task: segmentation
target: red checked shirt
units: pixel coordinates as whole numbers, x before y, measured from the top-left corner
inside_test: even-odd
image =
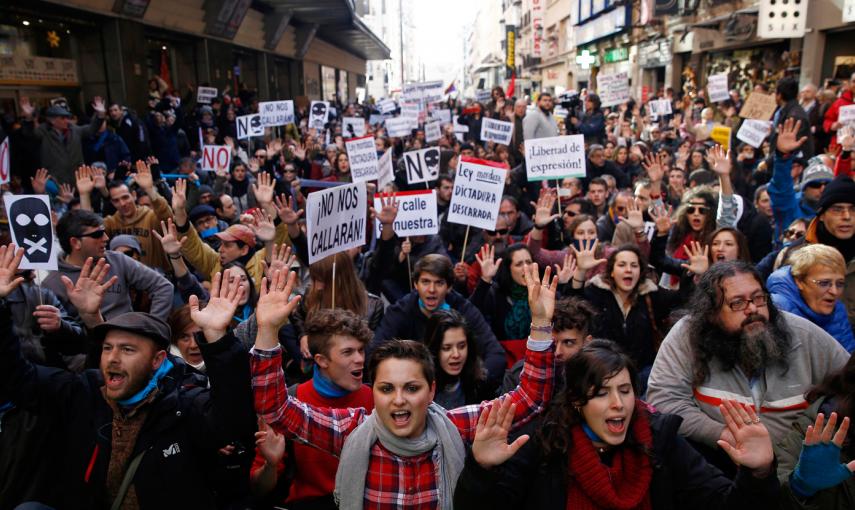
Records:
[[[269,351],[253,349],[251,355],[254,394],[256,411],[274,430],[338,456],[348,435],[368,416],[364,408],[334,409],[313,407],[289,396],[281,366],[281,347]],[[366,479],[363,506],[367,510],[387,510],[404,508],[416,510],[433,510],[439,507],[438,479],[439,467],[434,460],[434,451],[411,457],[401,457],[385,449],[378,440],[372,447]],[[554,359],[550,341],[536,342],[530,340],[519,387],[499,398],[510,398],[516,405],[514,429],[526,423],[542,410],[551,397],[553,387]],[[470,405],[447,411],[448,418],[455,424],[464,441],[473,442],[479,415],[488,402]]]

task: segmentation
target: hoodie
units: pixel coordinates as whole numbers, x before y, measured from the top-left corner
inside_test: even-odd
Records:
[[[808,320],[820,327],[833,337],[850,353],[855,349],[855,337],[847,317],[846,307],[839,299],[835,304],[834,311],[830,314],[820,314],[812,310],[805,302],[800,293],[796,283],[791,273],[791,266],[786,266],[772,273],[767,280],[767,288],[771,295],[773,303],[780,309],[795,314]]]

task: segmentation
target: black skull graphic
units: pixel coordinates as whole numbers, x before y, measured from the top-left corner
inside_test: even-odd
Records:
[[[42,200],[37,198],[24,198],[14,202],[9,211],[9,217],[16,239],[25,250],[25,258],[32,263],[44,263],[49,261],[53,245],[50,210]]]
[[[311,112],[312,116],[321,119],[325,118],[327,110],[327,105],[323,102],[314,102],[311,108]]]
[[[427,169],[427,173],[433,178],[437,177],[439,173],[440,157],[440,153],[439,149],[435,148],[425,150],[427,151],[424,154],[424,160],[426,164]]]
[[[253,131],[257,131],[257,130],[261,129],[261,115],[255,115],[251,117],[250,118],[250,125]]]

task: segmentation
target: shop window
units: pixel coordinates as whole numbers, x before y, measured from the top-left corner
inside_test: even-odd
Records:
[[[773,89],[777,81],[785,76],[798,75],[800,64],[800,51],[789,51],[789,42],[757,48],[715,53],[710,54],[707,60],[705,70],[705,76],[721,73],[727,73],[729,88],[738,90],[744,97],[758,84],[763,83]]]
[[[331,101],[335,101],[336,97],[336,72],[335,68],[325,66],[321,66],[321,91],[323,100]]]
[[[339,70],[338,73],[338,86],[337,88],[338,96],[342,102],[342,103],[346,103],[349,99],[348,82],[348,75],[347,71]]]

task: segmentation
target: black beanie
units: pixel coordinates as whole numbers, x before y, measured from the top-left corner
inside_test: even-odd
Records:
[[[827,209],[831,206],[838,203],[846,203],[855,205],[855,181],[846,176],[840,176],[829,183],[823,191],[819,201],[818,214],[822,214]]]

